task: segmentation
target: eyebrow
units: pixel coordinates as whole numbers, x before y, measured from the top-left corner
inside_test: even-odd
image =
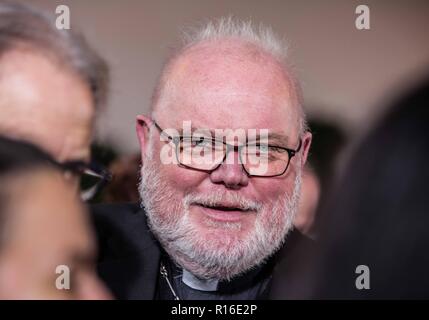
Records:
[[[270,144],[274,143],[279,145],[280,146],[287,146],[289,140],[288,136],[279,133],[273,132],[272,132],[268,134],[268,138],[269,144]],[[202,128],[191,126],[191,131],[192,135],[196,130],[199,130],[201,134],[204,133],[210,133],[212,138],[213,138],[217,135],[215,135],[215,130],[206,128]],[[179,128],[178,131],[180,135],[183,135],[183,128]],[[255,141],[259,141],[260,139],[260,135],[258,134],[257,133]],[[226,129],[221,129],[224,130]],[[230,129],[233,130],[235,129]]]
[[[215,130],[201,127],[197,127],[191,126],[191,131],[192,135],[195,131],[199,130],[201,133],[205,133],[209,132],[213,138],[215,135]],[[177,129],[180,135],[183,135],[183,128],[179,128],[181,129]]]
[[[276,133],[269,133],[268,136],[269,143],[271,144],[272,142],[281,144],[286,146],[288,144],[289,140],[288,136],[282,134]]]

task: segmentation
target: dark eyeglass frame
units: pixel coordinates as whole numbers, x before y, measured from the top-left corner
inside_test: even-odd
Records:
[[[95,161],[87,162],[79,160],[68,161],[64,162],[58,162],[54,160],[51,160],[59,169],[66,173],[69,172],[77,176],[81,177],[86,175],[100,179],[95,185],[87,190],[81,191],[81,198],[85,201],[89,200],[95,196],[108,182],[112,180],[112,174],[105,168],[99,164]]]
[[[250,177],[257,177],[268,178],[282,176],[286,172],[288,168],[292,158],[299,152],[302,146],[302,139],[299,139],[299,144],[297,149],[292,149],[275,145],[267,145],[270,147],[285,150],[288,154],[288,161],[286,166],[282,173],[277,174],[273,175],[262,175],[252,174],[248,172],[241,158],[241,149],[249,145],[246,144],[235,146],[219,140],[211,139],[213,141],[217,141],[226,145],[225,155],[221,162],[215,167],[211,169],[202,169],[196,168],[183,164],[180,160],[178,156],[178,151],[180,141],[183,141],[184,138],[193,138],[187,136],[179,135],[174,137],[167,134],[158,124],[154,119],[152,121],[154,125],[160,132],[162,134],[166,136],[168,140],[174,143],[176,148],[176,158],[179,165],[188,169],[210,173],[218,169],[220,165],[224,162],[230,151],[238,152],[243,170]]]

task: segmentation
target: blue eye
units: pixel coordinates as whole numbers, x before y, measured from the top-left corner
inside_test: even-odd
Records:
[[[259,148],[260,152],[264,152],[265,153],[269,151],[269,149],[268,145],[259,145]]]
[[[210,146],[212,145],[211,141],[207,138],[203,137],[193,137],[192,140],[192,146]]]

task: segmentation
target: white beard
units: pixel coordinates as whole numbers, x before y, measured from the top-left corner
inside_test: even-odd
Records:
[[[293,220],[297,213],[301,184],[301,172],[297,172],[293,191],[291,196],[285,195],[277,200],[266,203],[260,203],[246,199],[235,193],[230,193],[226,190],[221,192],[214,192],[209,195],[193,194],[188,194],[182,199],[177,198],[177,193],[161,175],[159,166],[150,155],[143,162],[139,188],[141,199],[141,204],[145,209],[148,219],[149,226],[168,254],[176,263],[199,278],[224,280],[228,280],[253,268],[262,264],[282,246],[288,233],[293,227]],[[244,235],[239,236],[236,231],[241,229],[241,222],[218,222],[208,219],[204,221],[208,232],[204,234],[190,221],[189,206],[194,202],[215,203],[220,200],[238,203],[256,211],[255,223],[252,229]],[[222,235],[216,238],[216,231],[221,231]]]

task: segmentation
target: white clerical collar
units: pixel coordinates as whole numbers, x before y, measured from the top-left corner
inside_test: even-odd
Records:
[[[216,291],[218,286],[219,280],[215,279],[201,279],[195,276],[187,270],[183,269],[182,279],[183,283],[190,287],[190,288],[202,291]]]

